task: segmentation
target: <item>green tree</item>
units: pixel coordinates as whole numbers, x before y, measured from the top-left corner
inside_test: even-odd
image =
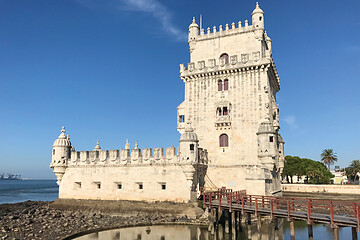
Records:
[[[285,156],[285,163],[283,173],[283,177],[284,175],[289,183],[289,176],[291,179],[291,183],[293,183],[292,178],[294,176],[299,176],[297,177],[305,176],[308,183],[313,184],[329,184],[332,177],[334,177],[324,164],[320,162],[309,159],[297,157],[298,156]]]
[[[321,154],[321,160],[324,164],[328,165],[328,169],[330,172],[330,165],[332,165],[338,160],[337,157],[336,153],[334,153],[333,149],[325,149]]]
[[[345,168],[344,174],[350,179],[350,180],[355,182],[356,178],[360,172],[360,160],[353,160],[349,166],[350,167]]]

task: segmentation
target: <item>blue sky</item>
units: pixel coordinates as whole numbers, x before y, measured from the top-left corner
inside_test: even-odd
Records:
[[[218,1],[113,0],[0,0],[0,131],[0,172],[11,172],[34,178],[54,178],[50,166],[52,142],[60,135],[61,126],[65,126],[77,150],[92,150],[99,138],[103,149],[118,149],[124,146],[126,138],[133,145],[137,140],[140,148],[178,146],[179,135],[176,129],[176,108],[183,100],[184,87],[179,77],[179,64],[189,62],[189,53],[186,37],[187,28],[194,16],[203,15],[204,28],[251,19],[251,13],[255,6],[255,1],[228,0],[220,5]],[[358,16],[360,1],[355,0],[343,1],[295,1],[278,0],[274,1],[260,1],[260,7],[265,11],[265,27],[272,40],[273,55],[280,76],[281,88],[278,97],[281,131],[286,143],[285,153],[319,160],[321,151],[326,148],[333,148],[338,155],[339,160],[337,165],[346,166],[354,159],[360,159],[360,85],[359,81],[360,71],[360,22]]]

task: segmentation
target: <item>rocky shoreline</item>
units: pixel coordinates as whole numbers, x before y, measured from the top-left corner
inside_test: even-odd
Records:
[[[176,223],[174,224],[206,224],[207,218],[201,218],[203,211],[199,208],[195,206],[185,204],[163,203],[152,203],[121,201],[122,202],[85,201],[58,201],[52,202],[30,201],[12,204],[0,204],[0,239],[44,239],[48,240],[57,239],[72,239],[69,237],[79,233],[123,227]]]

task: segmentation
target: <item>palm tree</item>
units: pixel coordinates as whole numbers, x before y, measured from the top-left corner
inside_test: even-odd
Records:
[[[325,149],[321,154],[321,160],[324,164],[328,165],[328,169],[330,172],[330,165],[334,164],[334,162],[338,160],[337,157],[336,153],[333,152],[333,149]]]
[[[353,179],[355,183],[356,181],[356,179],[358,175],[359,172],[360,174],[360,160],[353,160],[347,169],[348,169],[348,172],[347,172]]]

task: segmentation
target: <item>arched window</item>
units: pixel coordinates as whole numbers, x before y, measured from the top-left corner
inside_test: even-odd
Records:
[[[228,54],[224,53],[219,57],[222,59],[224,59],[225,64],[228,64],[229,62],[229,58]]]
[[[224,90],[228,90],[228,80],[226,80],[228,79],[224,80]]]
[[[221,134],[219,138],[219,143],[220,147],[228,147],[228,142],[229,144],[228,139],[228,135],[226,134]]]
[[[53,149],[53,155],[55,155],[55,149]]]
[[[228,108],[227,107],[223,107],[223,114],[224,116],[228,115]]]
[[[218,91],[222,91],[222,80],[219,80],[218,83]]]
[[[219,106],[219,108],[217,108],[217,114],[218,116],[222,116],[222,110]]]

